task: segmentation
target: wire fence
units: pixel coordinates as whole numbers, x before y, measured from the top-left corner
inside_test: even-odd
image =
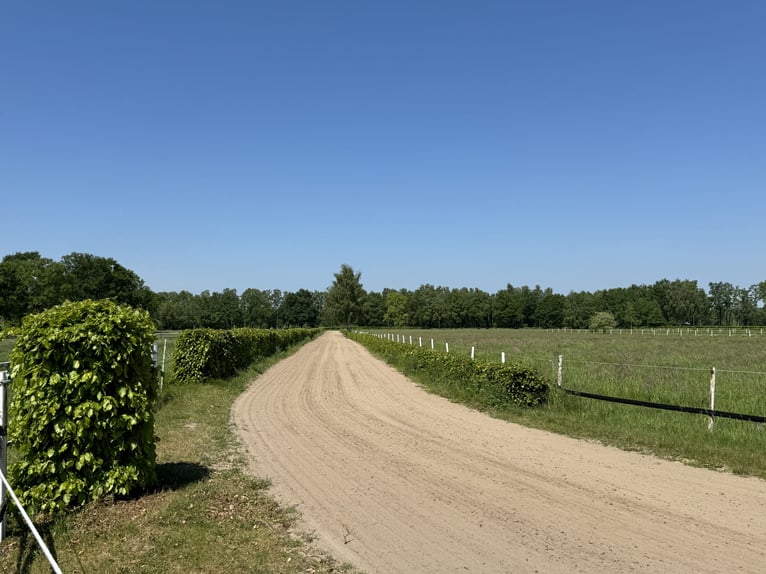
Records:
[[[766,371],[742,369],[723,369],[712,367],[701,367],[598,361],[572,358],[568,356],[530,356],[514,353],[512,359],[522,362],[548,376],[562,389],[570,394],[592,399],[607,400],[640,406],[706,414],[756,422],[766,422]],[[465,346],[452,345],[448,342],[437,342],[434,338],[400,333],[375,333],[378,337],[402,344],[432,349],[437,352],[469,354]],[[733,336],[753,336],[760,333],[747,330],[708,329],[708,335],[727,335],[730,330]],[[506,352],[498,352],[489,356],[485,351],[480,357],[485,360],[506,362]],[[470,346],[470,357],[477,357],[476,346]],[[692,330],[682,330],[687,335],[695,336]],[[711,383],[711,371],[714,375]]]
[[[742,337],[763,336],[766,332],[766,328],[762,327],[648,327],[635,328],[612,328],[603,330],[604,333],[612,335],[657,336],[698,336],[729,337]],[[546,329],[547,332],[556,333],[593,333],[594,331],[587,329],[558,328],[556,329]]]

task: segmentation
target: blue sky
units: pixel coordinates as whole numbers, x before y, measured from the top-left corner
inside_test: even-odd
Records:
[[[766,3],[759,1],[412,1],[100,1],[64,2],[6,2],[0,10],[0,255],[32,250],[54,259],[75,251],[111,257],[140,275],[153,290],[325,289],[344,262],[355,267],[367,289],[416,288],[423,283],[497,291],[507,284],[549,287],[560,293],[653,283],[661,278],[727,281],[743,287],[766,280],[766,33]]]

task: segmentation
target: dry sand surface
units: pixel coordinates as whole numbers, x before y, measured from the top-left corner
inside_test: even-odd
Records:
[[[272,491],[281,502],[296,506],[303,516],[302,528],[315,531],[318,543],[336,557],[371,573],[468,572],[766,572],[766,482],[691,467],[499,421],[430,394],[337,332],[328,332],[258,378],[236,402],[232,417],[247,451],[252,473],[273,480]]]

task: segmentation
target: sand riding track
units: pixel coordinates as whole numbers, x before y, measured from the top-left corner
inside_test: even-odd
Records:
[[[317,542],[336,557],[371,573],[468,572],[766,572],[766,482],[687,466],[503,422],[428,393],[339,333],[329,331],[259,377],[235,403],[232,418],[248,454],[251,472],[273,480],[272,492],[284,503],[296,506],[303,516],[302,528],[316,531]]]

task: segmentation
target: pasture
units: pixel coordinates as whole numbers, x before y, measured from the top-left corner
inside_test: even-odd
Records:
[[[499,362],[504,351],[507,362],[518,361],[535,368],[556,387],[559,354],[563,357],[562,386],[570,389],[624,398],[700,408],[709,408],[711,368],[716,368],[715,409],[766,417],[766,335],[759,329],[729,333],[727,329],[616,330],[611,333],[591,333],[586,331],[506,330],[438,330],[382,329],[369,332],[398,334],[403,343],[430,347],[432,338],[435,352],[445,352],[445,343],[449,344],[449,352],[470,355],[473,346],[476,359]],[[698,465],[766,477],[766,457],[761,456],[766,444],[766,425],[717,417],[710,431],[707,416],[667,411],[600,401],[568,395],[554,387],[549,405],[541,409],[527,410],[511,408],[489,414],[527,425],[679,460]]]
[[[7,362],[11,351],[15,342],[15,338],[10,338],[0,338],[0,362]]]

